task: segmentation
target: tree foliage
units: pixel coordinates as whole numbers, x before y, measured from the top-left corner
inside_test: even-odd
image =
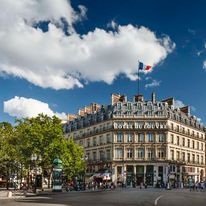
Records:
[[[52,163],[54,159],[58,157],[62,160],[65,174],[68,178],[72,178],[80,173],[84,171],[85,164],[82,158],[84,153],[83,148],[75,144],[73,140],[69,139],[65,139],[62,127],[61,122],[56,116],[50,117],[46,115],[41,114],[34,118],[26,118],[17,120],[15,127],[8,123],[0,123],[0,162],[6,161],[5,159],[14,161],[19,163],[24,166],[25,169],[29,170],[31,163],[31,157],[34,153],[37,157],[41,157],[41,159],[37,159],[36,164],[44,170],[47,174],[51,174],[52,170]]]

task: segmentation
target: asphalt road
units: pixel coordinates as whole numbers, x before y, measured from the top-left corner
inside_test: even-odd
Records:
[[[152,206],[156,205],[161,206],[196,206],[206,206],[206,192],[190,192],[187,190],[171,190],[171,191],[156,189],[150,189],[145,190],[135,189],[129,189],[110,191],[78,192],[74,192],[54,194],[47,195],[41,196],[28,197],[21,199],[0,200],[0,205],[3,206],[92,206],[101,206],[105,205],[110,206],[124,206],[122,205],[131,206]]]

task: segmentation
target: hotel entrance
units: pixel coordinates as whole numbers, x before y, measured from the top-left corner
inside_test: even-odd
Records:
[[[138,165],[140,166],[136,166],[136,181],[137,185],[141,185],[139,184],[144,183],[144,166],[142,165]]]

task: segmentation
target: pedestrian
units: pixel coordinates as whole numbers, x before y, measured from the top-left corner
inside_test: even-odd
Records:
[[[199,186],[198,181],[196,181],[195,185],[195,189],[197,192],[198,188],[198,184]]]
[[[193,180],[191,178],[187,181],[189,181],[188,184],[189,182],[189,186],[190,192],[191,192],[193,188]]]
[[[201,191],[204,191],[204,183],[205,182],[201,181]]]
[[[140,189],[142,189],[143,185],[142,181],[141,183],[140,181]]]

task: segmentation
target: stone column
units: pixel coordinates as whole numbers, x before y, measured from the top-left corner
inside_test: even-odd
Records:
[[[146,165],[144,165],[144,184],[146,181]]]
[[[116,183],[117,177],[117,166],[116,165],[112,165],[112,183],[113,181],[116,185],[117,181]]]
[[[156,164],[154,167],[154,171],[153,184],[154,188],[156,186],[158,179],[158,167]]]
[[[168,175],[169,171],[168,168],[168,164],[164,166],[163,180],[165,184],[166,183],[168,182]]]

